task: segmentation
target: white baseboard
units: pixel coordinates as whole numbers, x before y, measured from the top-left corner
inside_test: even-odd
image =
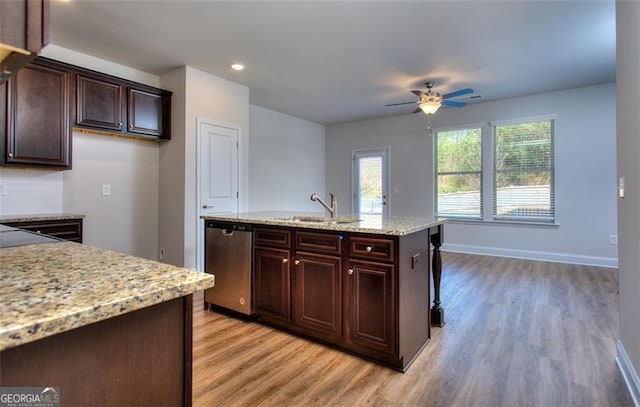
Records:
[[[589,256],[561,253],[524,250],[491,247],[444,243],[441,249],[445,251],[473,254],[534,260],[540,260],[554,262],[586,265],[599,266],[613,268],[618,268],[618,258],[613,258]]]
[[[640,406],[640,381],[636,372],[627,354],[621,341],[619,339],[616,344],[617,354],[616,361],[624,380],[630,395],[636,407]]]

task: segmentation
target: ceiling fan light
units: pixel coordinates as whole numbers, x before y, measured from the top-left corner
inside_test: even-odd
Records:
[[[441,102],[437,101],[428,101],[420,104],[419,107],[425,114],[432,114],[436,112],[440,107],[441,106]]]

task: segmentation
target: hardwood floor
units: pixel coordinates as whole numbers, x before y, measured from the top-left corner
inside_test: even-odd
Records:
[[[361,406],[633,406],[615,362],[615,342],[618,336],[618,272],[614,269],[452,253],[443,253],[442,297],[446,323],[443,328],[432,328],[432,340],[407,372],[402,374],[361,359],[256,323],[240,321],[217,313],[203,311],[202,295],[194,295],[194,343],[193,388],[194,406]]]

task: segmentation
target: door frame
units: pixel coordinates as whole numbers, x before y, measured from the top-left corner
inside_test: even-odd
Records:
[[[201,186],[200,182],[202,177],[200,168],[201,162],[200,153],[202,149],[202,140],[201,125],[206,124],[221,127],[225,127],[237,131],[238,139],[238,147],[236,151],[237,157],[237,190],[239,194],[243,190],[242,175],[242,158],[241,149],[243,145],[242,131],[240,126],[234,124],[222,122],[206,118],[196,117],[196,152],[195,156],[196,168],[196,178],[195,176],[196,188],[195,217],[194,221],[196,225],[196,269],[204,273],[204,221],[200,218],[201,214]],[[236,204],[236,214],[241,210],[241,200],[238,196]]]
[[[356,199],[358,181],[357,177],[358,173],[355,168],[357,156],[377,156],[382,155],[383,159],[382,179],[383,185],[383,189],[386,189],[386,205],[383,205],[383,210],[382,217],[387,216],[390,212],[390,188],[389,188],[390,147],[362,149],[353,149],[350,156],[351,164],[351,212],[354,214],[358,214],[358,199]]]

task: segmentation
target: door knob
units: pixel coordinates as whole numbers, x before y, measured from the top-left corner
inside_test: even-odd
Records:
[[[285,264],[289,261],[288,260],[287,258],[283,258],[282,261],[283,264]]]
[[[294,262],[295,265],[299,265],[300,263],[300,261],[296,259]]]
[[[371,246],[366,246],[365,250],[368,254],[369,253],[372,251],[373,247]]]
[[[354,270],[352,269],[348,269],[347,272],[347,274],[352,275],[354,272]]]

